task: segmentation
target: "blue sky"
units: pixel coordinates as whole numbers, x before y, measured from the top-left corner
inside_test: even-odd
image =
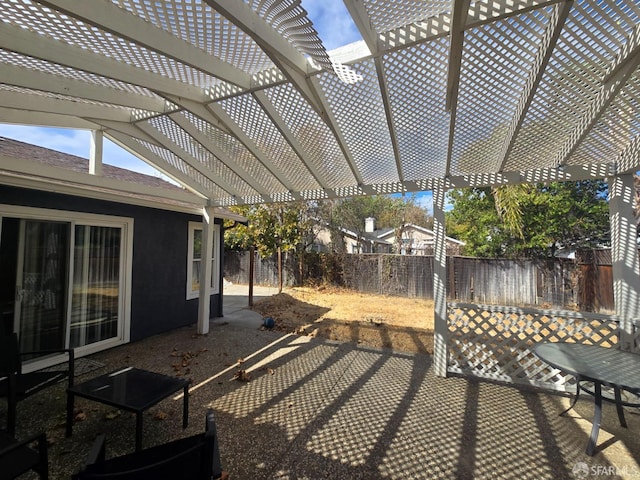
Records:
[[[307,11],[326,49],[330,50],[360,40],[361,37],[348,12],[342,0],[303,0],[302,5]],[[9,125],[0,123],[0,136],[7,137],[86,158],[89,156],[90,144],[90,131],[16,125]],[[135,156],[111,142],[105,139],[104,145],[103,158],[104,163],[151,175],[161,176],[159,172]],[[420,195],[421,203],[424,199],[424,207],[432,211],[430,193]]]

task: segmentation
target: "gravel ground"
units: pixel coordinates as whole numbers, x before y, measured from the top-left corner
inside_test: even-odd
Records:
[[[574,479],[573,469],[582,461],[591,469],[589,478],[640,478],[640,443],[636,435],[640,428],[640,415],[627,414],[629,429],[620,429],[614,409],[606,408],[599,443],[605,449],[592,458],[584,454],[593,408],[589,400],[581,401],[568,417],[557,417],[568,404],[568,398],[457,377],[443,379],[433,375],[430,356],[367,347],[239,325],[230,320],[212,322],[208,336],[194,335],[195,327],[184,328],[90,356],[105,366],[75,378],[77,383],[126,365],[191,379],[189,428],[182,430],[182,400],[170,398],[147,411],[144,422],[143,445],[147,447],[202,432],[207,408],[214,408],[223,464],[233,480],[276,479],[371,479],[378,478],[451,479],[455,478]],[[77,416],[72,438],[64,438],[65,406],[64,385],[57,385],[18,404],[18,438],[45,429],[50,441],[50,479],[67,479],[79,469],[98,433],[107,434],[107,457],[125,454],[134,450],[135,418],[95,402],[76,399]],[[591,472],[607,472],[607,476],[596,475]]]

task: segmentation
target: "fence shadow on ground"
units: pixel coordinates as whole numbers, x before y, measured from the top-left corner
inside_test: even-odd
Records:
[[[325,318],[312,326],[307,328],[303,333],[332,340],[347,341],[366,347],[391,349],[395,351],[403,352],[433,354],[433,330],[395,326],[380,322],[351,321],[347,322],[330,318]]]
[[[395,326],[382,321],[376,321],[338,320],[330,316],[331,309],[299,300],[286,293],[281,293],[274,296],[266,298],[255,303],[253,309],[264,315],[272,316],[276,322],[276,330],[339,341],[345,341],[368,347],[392,349],[396,351],[433,354],[433,330],[408,327]]]

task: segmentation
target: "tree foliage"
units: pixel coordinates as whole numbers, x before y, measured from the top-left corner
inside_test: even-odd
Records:
[[[332,232],[334,250],[340,251],[343,246],[340,241],[341,237],[340,230],[345,229],[355,233],[358,238],[362,238],[365,232],[365,219],[371,217],[375,219],[376,229],[390,228],[399,229],[406,223],[412,223],[429,229],[432,225],[432,218],[425,209],[419,206],[415,196],[405,197],[394,197],[386,195],[362,196],[327,201],[323,202],[318,211],[318,217]]]
[[[553,257],[558,248],[588,248],[609,243],[609,228],[608,205],[606,200],[607,184],[603,180],[517,186],[510,186],[495,188],[476,188],[455,190],[450,193],[450,200],[453,207],[447,214],[447,233],[466,242],[465,253],[485,257]]]
[[[427,211],[418,205],[415,197],[399,198],[382,195],[380,196],[364,196],[334,200],[248,205],[231,207],[232,211],[247,218],[247,225],[235,224],[229,221],[225,223],[225,248],[232,250],[247,250],[253,245],[264,258],[274,254],[279,246],[284,250],[295,250],[302,251],[314,243],[318,230],[327,228],[335,233],[340,229],[350,230],[360,236],[364,233],[366,217],[375,217],[377,228],[396,228],[404,222],[417,224],[428,228],[433,224]],[[334,236],[334,247],[340,246],[339,236]]]
[[[316,207],[313,202],[289,202],[287,203],[279,203],[241,206],[231,207],[231,210],[247,218],[247,225],[226,223],[224,236],[226,248],[233,250],[247,250],[253,245],[263,258],[273,255],[280,246],[283,251],[299,249],[303,249],[312,242],[314,237],[313,230],[314,223],[313,212]]]

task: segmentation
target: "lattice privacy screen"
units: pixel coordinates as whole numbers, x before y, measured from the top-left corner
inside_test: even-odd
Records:
[[[448,372],[462,373],[505,382],[538,386],[564,391],[573,388],[573,378],[544,363],[531,352],[535,344],[546,341],[555,342],[573,342],[617,348],[619,332],[619,321],[613,316],[589,314],[569,311],[528,309],[512,307],[450,303],[448,307],[449,335],[449,355]],[[634,334],[637,342],[639,335],[636,328]]]

